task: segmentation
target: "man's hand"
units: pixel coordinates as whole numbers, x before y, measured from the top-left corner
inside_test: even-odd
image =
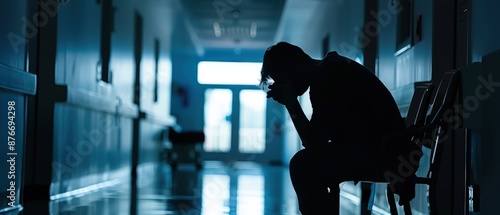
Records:
[[[296,92],[297,91],[293,85],[289,83],[276,83],[276,82],[269,86],[269,90],[270,89],[267,93],[267,98],[273,98],[273,100],[277,101],[277,102],[286,106],[292,104],[292,103],[297,101],[298,96]]]
[[[299,95],[297,88],[293,85],[289,83],[285,82],[276,82],[269,86],[270,91],[267,92],[267,98],[272,98],[279,103],[285,105],[286,108],[291,118],[293,123],[304,146],[309,145],[309,119],[305,115],[299,102],[297,98]]]

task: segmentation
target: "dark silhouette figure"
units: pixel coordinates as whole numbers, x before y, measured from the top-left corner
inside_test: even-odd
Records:
[[[302,214],[338,214],[338,204],[331,201],[338,201],[339,187],[339,182],[363,180],[376,176],[382,177],[385,171],[392,168],[397,162],[397,156],[403,153],[407,144],[401,144],[401,140],[394,140],[389,143],[382,143],[383,138],[391,133],[405,130],[405,123],[394,99],[388,90],[378,78],[368,69],[356,62],[340,55],[336,52],[330,52],[321,60],[313,59],[300,48],[285,42],[280,42],[268,48],[264,54],[260,86],[263,88],[270,87],[267,96],[284,105],[289,113],[304,147],[293,156],[289,166],[292,183],[298,198],[299,208]],[[305,115],[297,98],[309,89],[313,112],[309,121]]]

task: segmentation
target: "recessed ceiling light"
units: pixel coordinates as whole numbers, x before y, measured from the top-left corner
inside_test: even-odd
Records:
[[[215,35],[217,37],[221,37],[222,34],[220,24],[218,22],[214,22],[213,26]]]
[[[251,24],[250,33],[251,38],[255,38],[257,34],[257,24],[254,22]]]

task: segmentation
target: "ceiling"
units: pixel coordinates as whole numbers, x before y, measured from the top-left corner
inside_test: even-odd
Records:
[[[184,17],[184,23],[189,35],[190,39],[199,55],[201,55],[207,50],[215,49],[219,50],[226,49],[233,49],[236,53],[242,50],[262,50],[279,40],[293,41],[294,37],[300,37],[307,29],[308,21],[323,0],[208,0],[180,0],[180,9]]]

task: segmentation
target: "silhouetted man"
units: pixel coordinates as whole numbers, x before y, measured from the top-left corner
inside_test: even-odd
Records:
[[[405,124],[394,99],[386,87],[371,71],[354,61],[342,56],[335,52],[330,52],[321,60],[313,59],[300,48],[285,42],[281,42],[268,48],[265,53],[261,73],[261,87],[270,86],[266,96],[284,105],[289,113],[304,147],[294,155],[290,162],[290,174],[293,186],[298,197],[299,207],[302,214],[338,214],[338,205],[339,183],[345,181],[365,180],[376,175],[381,177],[391,164],[397,162],[396,158],[407,144],[403,144],[399,141],[383,144],[382,139],[388,134],[404,130]],[[310,121],[305,115],[297,98],[309,89],[313,111]]]

